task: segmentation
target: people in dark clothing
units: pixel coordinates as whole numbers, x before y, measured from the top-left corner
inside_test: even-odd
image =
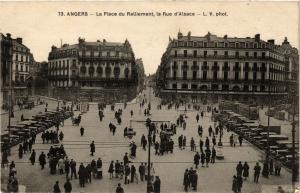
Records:
[[[238,186],[237,182],[237,178],[234,174],[233,179],[232,186],[232,190],[234,193],[238,193]]]
[[[34,165],[34,164],[36,160],[36,154],[35,150],[33,150],[29,159],[30,160],[32,165]]]
[[[72,189],[72,185],[69,178],[67,178],[67,180],[64,185],[65,193],[71,193]]]
[[[246,161],[243,166],[243,176],[245,180],[249,177],[249,166]]]
[[[76,163],[72,158],[70,162],[71,174],[71,181],[73,177],[73,174],[76,180],[77,178],[76,167]]]
[[[238,138],[240,146],[242,146],[243,139],[243,135],[241,133]]]
[[[156,193],[160,193],[161,183],[161,182],[158,176],[157,175],[153,184],[153,192]]]
[[[56,181],[56,182],[53,188],[53,193],[61,193],[61,191],[59,185],[59,181]]]
[[[197,152],[194,156],[194,163],[196,167],[197,170],[198,168],[200,157],[199,152]]]
[[[82,126],[80,129],[80,135],[83,136],[84,132],[84,128]]]
[[[116,189],[116,193],[124,193],[124,189],[122,188],[120,183],[118,183],[118,187]]]
[[[128,153],[126,152],[123,158],[124,165],[127,165],[129,162]]]
[[[204,167],[205,159],[205,154],[203,150],[201,153],[201,161],[202,167]]]
[[[261,165],[260,167],[258,162],[257,162],[255,167],[254,168],[254,182],[257,183],[258,183],[260,173],[261,169]]]
[[[212,148],[211,157],[211,163],[215,163],[216,153],[216,151],[214,147]]]
[[[39,162],[41,166],[42,171],[44,168],[45,163],[46,165],[46,154],[45,156],[44,152],[41,152],[40,156],[39,157]]]
[[[136,174],[136,169],[134,165],[132,165],[131,168],[131,183],[135,182],[134,181],[134,178]]]
[[[206,163],[206,167],[210,167],[208,165],[210,161],[211,153],[210,149],[208,149],[210,148],[206,149],[205,154]]]
[[[206,139],[205,143],[206,149],[209,149],[210,145],[209,138],[207,136]]]
[[[23,155],[23,147],[21,143],[19,146],[18,152],[19,152],[18,156],[19,154],[19,159],[22,159]]]
[[[125,179],[124,184],[128,184],[129,182],[128,176],[130,175],[130,168],[127,163],[125,166]]]
[[[86,176],[86,170],[84,166],[83,167],[83,163],[81,163],[79,167],[78,173],[79,179],[80,187],[85,187],[85,182],[87,174]]]
[[[188,188],[190,184],[190,180],[189,176],[188,169],[186,169],[184,174],[184,178],[183,183],[185,192],[189,191],[188,190]]]
[[[143,164],[143,161],[139,167],[140,180],[143,181],[144,181],[145,173],[146,168],[145,167]]]
[[[93,156],[95,151],[95,145],[93,140],[92,143],[90,145],[90,150],[91,154],[89,155]]]
[[[242,185],[243,185],[243,181],[242,176],[237,176],[237,193],[241,193]]]
[[[108,172],[109,172],[110,176],[110,179],[113,178],[114,166],[114,161],[111,161]]]
[[[237,176],[241,176],[243,171],[243,166],[241,162],[241,160],[236,167]]]

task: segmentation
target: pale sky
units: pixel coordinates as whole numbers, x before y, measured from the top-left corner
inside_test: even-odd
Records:
[[[254,37],[255,33],[260,33],[263,40],[274,39],[276,44],[281,44],[285,37],[288,37],[289,42],[295,47],[299,48],[299,7],[298,2],[253,2],[249,3],[243,2],[169,2],[167,3],[157,2],[58,2],[0,2],[0,32],[5,33],[11,33],[13,37],[22,37],[24,44],[30,48],[36,61],[46,61],[52,45],[60,46],[60,38],[64,43],[73,44],[77,43],[79,36],[84,38],[88,41],[93,41],[105,39],[113,42],[124,42],[126,37],[131,44],[135,53],[136,58],[142,58],[145,68],[146,74],[154,73],[160,63],[160,59],[168,44],[169,36],[175,38],[179,29],[185,36],[190,30],[192,36],[204,36],[208,31],[222,37],[226,34],[230,37]],[[90,14],[96,14],[96,12],[125,12],[129,11],[146,12],[176,12],[184,11],[199,14],[211,12],[227,12],[227,17],[211,17],[199,15],[192,17],[156,17],[123,17],[119,16],[115,17],[100,17],[93,15],[86,17],[59,17],[57,11],[86,11]]]

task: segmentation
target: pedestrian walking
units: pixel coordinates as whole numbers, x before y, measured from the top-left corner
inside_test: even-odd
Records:
[[[254,182],[257,183],[258,183],[259,178],[261,169],[261,167],[258,162],[257,162],[254,168]]]
[[[211,163],[215,163],[216,153],[216,151],[214,147],[212,148],[211,159]]]
[[[118,183],[118,185],[116,189],[116,193],[124,193],[124,189],[122,188],[120,183]]]
[[[86,175],[86,170],[84,166],[83,167],[83,163],[81,163],[79,167],[78,174],[79,179],[80,187],[85,187]]]
[[[110,176],[110,180],[111,179],[113,178],[114,166],[114,161],[111,161],[108,172],[109,172]]]
[[[206,163],[206,167],[210,167],[208,166],[210,161],[211,153],[210,149],[206,149],[206,155],[205,153]]]
[[[131,183],[135,182],[134,181],[134,179],[136,175],[136,169],[134,165],[131,165]]]
[[[236,167],[237,177],[242,175],[243,170],[243,166],[241,162],[240,160]]]
[[[237,182],[237,178],[234,174],[233,179],[232,186],[232,190],[234,193],[238,193],[238,186]]]
[[[243,166],[243,174],[244,180],[248,180],[247,179],[249,176],[249,166],[247,162],[245,162]]]
[[[204,166],[205,161],[206,157],[205,159],[205,154],[203,150],[201,153],[201,163],[203,168]]]
[[[197,170],[198,168],[200,157],[199,152],[197,152],[194,156],[194,163]]]
[[[80,129],[80,135],[83,136],[84,134],[84,128],[82,126]]]
[[[29,159],[30,160],[32,165],[34,165],[36,160],[36,154],[35,150],[33,150]]]
[[[188,188],[190,184],[190,180],[188,172],[188,169],[186,169],[184,175],[183,183],[184,187],[184,191],[187,192],[188,190]]]
[[[61,193],[61,191],[59,185],[59,181],[56,181],[55,185],[53,187],[53,193]]]
[[[41,152],[40,156],[39,157],[39,162],[41,166],[42,171],[43,170],[46,163],[46,154],[45,156],[44,152]]]
[[[95,149],[95,145],[93,140],[92,143],[90,145],[90,150],[91,154],[89,155],[94,156]]]
[[[140,180],[143,181],[144,181],[145,173],[146,168],[145,167],[143,164],[143,161],[139,167]]]
[[[153,192],[156,193],[160,193],[161,185],[161,181],[159,177],[160,176],[156,176],[155,180],[153,184]]]
[[[242,185],[243,185],[243,181],[242,176],[237,176],[237,193],[241,193]]]
[[[281,166],[282,166],[280,161],[276,160],[275,161],[274,165],[275,171],[275,176],[280,176]]]
[[[72,185],[69,178],[67,178],[67,180],[64,185],[65,193],[71,193],[72,189]]]

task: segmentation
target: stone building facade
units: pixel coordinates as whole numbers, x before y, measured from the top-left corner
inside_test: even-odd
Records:
[[[29,48],[23,44],[22,38],[17,38],[13,39],[10,34],[4,35],[0,33],[1,45],[1,76],[2,74],[1,83],[1,91],[3,99],[2,104],[8,103],[8,97],[9,83],[10,75],[12,78],[12,103],[14,104],[21,103],[25,102],[30,94],[30,89],[31,81],[29,73],[30,66],[34,63],[34,59],[32,54]]]
[[[133,87],[137,86],[138,78],[135,60],[135,56],[129,41],[126,39],[124,43],[107,42],[106,40],[93,42],[86,42],[85,39],[79,38],[77,44],[71,45],[65,44],[60,48],[53,46],[48,58],[48,66],[49,86],[58,90],[70,90],[70,94],[77,90],[77,97],[84,96],[89,97],[88,101],[95,101],[99,99],[99,95],[103,95],[103,93],[109,90],[119,90],[123,88],[129,89]]]
[[[238,38],[236,37],[232,38],[227,36],[221,37],[209,33],[202,37],[192,36],[190,32],[185,36],[180,31],[176,39],[169,38],[169,43],[167,48],[161,59],[161,63],[157,71],[157,85],[162,96],[171,97],[189,98],[195,101],[207,100],[208,96],[214,100],[225,98],[226,99],[233,99],[245,101],[263,101],[270,93],[273,98],[281,99],[287,96],[287,89],[286,82],[292,72],[288,67],[289,63],[283,49],[280,45],[276,45],[274,40],[265,41],[260,38],[260,34],[256,34],[255,37]]]

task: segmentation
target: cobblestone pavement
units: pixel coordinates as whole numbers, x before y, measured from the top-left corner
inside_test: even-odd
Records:
[[[123,137],[123,128],[130,125],[130,120],[132,120],[132,126],[137,133],[133,140],[138,144],[137,157],[133,161],[137,169],[141,162],[147,162],[147,152],[140,147],[140,139],[143,134],[147,134],[147,130],[144,124],[134,121],[146,119],[138,104],[132,103],[124,110],[121,104],[117,105],[115,109],[122,108],[123,112],[121,125],[117,125],[114,115],[109,106],[104,111],[105,116],[103,122],[99,122],[97,105],[90,104],[90,111],[83,115],[81,125],[85,128],[85,132],[84,136],[80,137],[79,126],[72,126],[70,119],[66,120],[64,125],[61,129],[65,135],[63,143],[69,158],[75,159],[78,165],[82,162],[87,163],[94,159],[101,157],[103,161],[103,170],[104,178],[101,180],[94,179],[91,184],[87,184],[85,188],[79,188],[79,180],[72,180],[73,192],[114,192],[118,183],[121,182],[125,192],[142,192],[146,191],[146,182],[132,183],[128,185],[124,185],[122,180],[118,179],[109,179],[108,168],[110,160],[122,160],[125,152],[129,152],[129,139]],[[270,176],[268,179],[261,177],[259,185],[253,182],[253,168],[256,161],[263,159],[263,154],[247,142],[240,146],[234,148],[229,146],[229,137],[231,133],[224,132],[223,141],[223,153],[225,156],[225,160],[217,160],[215,164],[211,164],[208,169],[200,167],[197,171],[198,173],[198,192],[231,192],[232,177],[235,173],[235,169],[238,161],[247,161],[250,166],[250,177],[243,185],[242,192],[251,193],[266,192],[265,190],[282,185],[289,186],[291,179],[291,174],[282,168],[281,177]],[[187,111],[187,129],[177,128],[177,133],[173,138],[175,145],[174,153],[161,156],[155,156],[153,149],[151,152],[151,159],[154,164],[155,174],[161,177],[161,192],[183,192],[183,173],[186,168],[194,167],[193,162],[194,152],[190,151],[189,147],[184,150],[180,150],[177,145],[177,137],[182,134],[187,136],[187,145],[193,136],[197,145],[197,152],[199,149],[199,137],[197,133],[197,125],[202,125],[204,129],[204,140],[208,134],[208,126],[214,125],[211,121],[211,114],[207,113],[204,118],[197,123],[195,117],[197,112],[193,111]],[[25,154],[22,160],[18,158],[16,146],[12,151],[12,155],[9,160],[15,160],[18,174],[19,183],[26,186],[27,192],[50,192],[56,180],[59,180],[62,191],[65,180],[65,175],[50,175],[48,163],[45,170],[41,170],[37,162],[33,167],[29,162],[29,154]],[[151,120],[157,120],[175,122],[183,107],[179,110],[156,109],[159,99],[151,95],[151,105],[152,103]],[[41,151],[47,152],[51,144],[42,144],[40,135],[37,135],[37,142],[33,148],[37,151],[37,158]],[[94,157],[90,156],[89,144],[94,139],[96,146],[96,152]],[[112,136],[107,125],[111,122],[117,126],[116,136]],[[6,183],[8,170],[1,170],[2,178],[2,183]],[[130,117],[130,110],[133,110],[134,114],[133,118]],[[56,104],[52,103],[48,105],[55,108]],[[148,98],[148,89],[145,93]]]

